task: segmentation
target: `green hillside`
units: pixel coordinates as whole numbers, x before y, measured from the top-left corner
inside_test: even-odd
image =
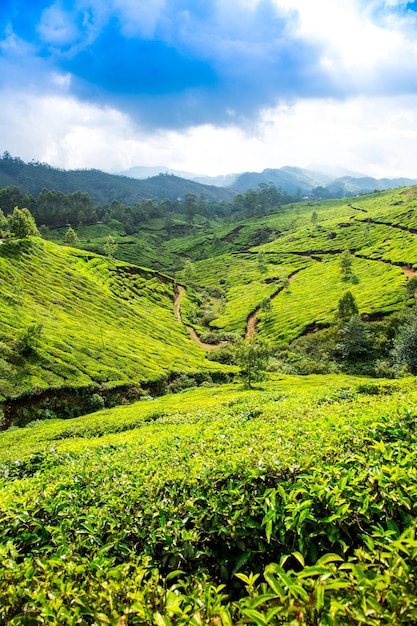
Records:
[[[372,383],[368,378],[319,377],[275,377],[260,390],[243,393],[240,386],[228,385],[147,401],[70,420],[53,420],[0,434],[0,620],[12,624],[235,624],[412,624],[417,618],[415,587],[417,570],[415,532],[417,484],[416,471],[415,388],[410,382]]]
[[[209,219],[196,211],[192,221],[183,216],[145,215],[139,229],[129,236],[114,215],[104,223],[76,226],[76,248],[64,245],[67,227],[17,239],[11,214],[0,223],[4,237],[0,246],[0,411],[0,624],[182,625],[258,625],[331,626],[363,624],[407,625],[417,623],[416,449],[417,250],[416,187],[339,200],[312,201],[280,206],[257,218],[228,214]],[[265,375],[248,389],[241,346],[266,348],[269,363],[250,362]]]
[[[187,332],[175,317],[173,308],[174,288],[172,279],[152,271],[108,260],[100,256],[47,242],[35,237],[25,240],[5,242],[0,248],[0,303],[1,319],[0,398],[11,412],[19,400],[30,415],[30,394],[35,394],[46,410],[60,401],[59,395],[65,391],[66,403],[77,405],[75,395],[100,390],[106,395],[117,388],[154,383],[180,373],[191,374],[201,370],[221,368],[204,361],[204,355],[190,339]]]
[[[172,175],[161,175],[142,180],[110,174],[95,169],[71,170],[61,170],[42,163],[26,163],[19,158],[14,158],[6,153],[0,159],[0,188],[11,187],[18,187],[23,194],[29,193],[36,198],[44,188],[68,194],[81,191],[89,194],[95,203],[110,203],[114,200],[123,200],[131,204],[145,198],[160,200],[168,199],[173,200],[188,193],[200,194],[204,193],[210,200],[226,200],[234,197],[235,192],[223,188],[202,184]]]
[[[417,239],[414,231],[416,199],[412,187],[408,190],[397,190],[346,200],[307,202],[291,206],[276,214],[241,223],[240,228],[230,227],[231,236],[223,238],[229,252],[219,249],[217,256],[194,262],[193,285],[203,291],[220,287],[221,298],[208,325],[213,328],[244,334],[248,317],[258,309],[265,298],[270,299],[272,310],[266,321],[260,312],[258,332],[273,341],[294,339],[309,328],[328,326],[333,322],[339,300],[347,290],[351,290],[357,300],[361,316],[374,316],[401,310],[407,300],[406,286],[417,260]],[[352,280],[346,281],[340,272],[340,258],[345,249],[352,254]],[[312,222],[313,211],[317,221]]]

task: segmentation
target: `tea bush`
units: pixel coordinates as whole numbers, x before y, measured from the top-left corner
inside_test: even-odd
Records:
[[[263,384],[263,390],[243,391],[237,384],[193,390],[65,421],[55,420],[0,434],[1,489],[0,508],[0,620],[8,624],[124,624],[353,624],[357,623],[410,624],[417,619],[415,522],[417,495],[417,438],[415,404],[417,398],[412,381],[383,381],[346,377],[288,377],[280,375]]]

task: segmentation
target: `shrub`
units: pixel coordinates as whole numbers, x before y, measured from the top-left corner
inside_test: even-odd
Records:
[[[234,364],[234,353],[233,349],[229,346],[221,346],[209,352],[208,357],[207,355],[208,360],[230,365]]]
[[[405,365],[411,374],[416,375],[417,373],[417,317],[414,317],[409,323],[403,326],[394,342],[393,356],[396,365],[398,369]]]
[[[87,407],[89,411],[93,412],[98,411],[104,408],[105,406],[105,401],[103,397],[99,394],[95,393],[88,399],[87,403]]]
[[[33,323],[28,326],[24,329],[20,331],[15,346],[17,353],[23,356],[26,356],[33,352],[38,339],[41,335],[43,327],[42,323]]]

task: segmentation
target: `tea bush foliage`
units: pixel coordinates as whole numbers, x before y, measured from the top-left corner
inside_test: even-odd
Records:
[[[409,624],[417,621],[415,507],[417,492],[415,391],[412,381],[378,381],[349,377],[279,377],[263,383],[263,389],[243,391],[238,384],[189,391],[64,421],[54,419],[0,434],[1,489],[0,508],[0,620],[8,624],[283,624]]]

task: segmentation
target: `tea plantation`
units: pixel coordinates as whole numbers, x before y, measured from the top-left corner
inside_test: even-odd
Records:
[[[275,377],[256,391],[244,391],[236,384],[188,391],[64,421],[50,420],[0,434],[1,512],[0,620],[8,624],[283,624],[411,624],[417,620],[415,511],[417,490],[416,394],[412,381],[377,382],[366,379],[312,376],[303,378]]]
[[[164,218],[148,220],[140,233],[123,238],[113,222],[79,227],[77,247],[63,246],[63,229],[56,229],[45,238],[6,238],[0,246],[0,624],[15,625],[234,625],[408,625],[417,623],[417,410],[417,393],[411,360],[399,358],[403,330],[416,327],[415,302],[417,256],[415,187],[340,200],[305,202],[284,206],[257,218],[195,218],[195,224],[167,237]],[[270,360],[263,379],[250,389],[239,378],[237,348],[244,339],[268,345]],[[109,232],[116,239],[114,257],[101,255]],[[340,306],[348,291],[352,309],[346,318]]]

